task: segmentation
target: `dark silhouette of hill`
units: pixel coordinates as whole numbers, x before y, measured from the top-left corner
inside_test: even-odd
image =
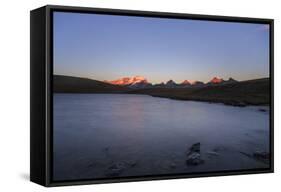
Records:
[[[99,81],[85,78],[66,76],[58,75],[54,75],[53,78],[53,91],[56,93],[117,93],[129,91],[130,89],[126,87],[117,85],[114,85]]]
[[[213,85],[198,86],[188,87],[180,87],[176,86],[168,87],[161,87],[156,86],[148,88],[132,89],[127,86],[118,85],[114,85],[109,83],[85,78],[67,76],[57,75],[53,75],[53,89],[55,93],[113,93],[136,94],[143,94],[153,96],[181,100],[187,100],[200,101],[224,103],[225,104],[237,106],[256,105],[268,105],[270,102],[270,82],[269,78],[258,79],[254,80],[242,81],[233,81],[229,83],[225,83]]]

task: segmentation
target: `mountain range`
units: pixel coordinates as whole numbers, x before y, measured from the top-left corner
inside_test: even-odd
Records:
[[[145,77],[139,76],[135,76],[131,77],[124,77],[116,80],[108,81],[103,81],[105,82],[114,85],[126,86],[127,87],[136,89],[141,88],[150,88],[154,87],[171,88],[190,87],[199,87],[211,85],[216,85],[233,83],[238,82],[232,78],[230,78],[227,80],[217,77],[212,78],[209,82],[205,83],[200,81],[196,81],[184,80],[184,81],[180,83],[176,83],[175,81],[171,80],[169,80],[165,83],[163,82],[159,84],[153,84],[148,81]]]
[[[231,78],[226,80],[216,77],[212,79],[207,83],[205,83],[198,81],[191,82],[186,80],[179,84],[176,83],[172,80],[167,81],[166,83],[154,84],[149,83],[145,78],[139,76],[131,78],[125,78],[113,81],[109,81],[103,82],[86,78],[57,75],[53,75],[53,93],[101,93],[138,94],[142,94],[180,100],[192,100],[199,101],[218,102],[226,104],[239,106],[252,105],[267,105],[270,101],[270,79],[268,78],[257,79],[245,81],[237,81]]]

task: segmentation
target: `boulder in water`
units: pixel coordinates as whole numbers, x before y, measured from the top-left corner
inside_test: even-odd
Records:
[[[199,152],[200,154],[200,142],[194,144],[190,147],[189,151],[190,149],[190,152]]]
[[[204,161],[205,160],[201,159],[200,148],[200,142],[193,144],[189,149],[189,151],[187,155],[187,157],[186,164],[189,165],[198,165],[204,163]]]
[[[204,163],[204,161],[205,160],[201,159],[201,154],[197,152],[193,152],[189,154],[187,158],[186,163],[188,165],[198,165]]]
[[[108,174],[106,175],[111,176],[118,176],[124,171],[125,167],[124,163],[116,163],[112,165],[109,167]]]

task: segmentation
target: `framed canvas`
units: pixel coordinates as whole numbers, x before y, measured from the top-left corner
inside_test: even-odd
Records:
[[[131,181],[216,176],[273,172],[273,19],[267,19],[140,11],[60,6],[48,5],[31,11],[31,92],[30,175],[31,181],[46,186],[54,186]]]

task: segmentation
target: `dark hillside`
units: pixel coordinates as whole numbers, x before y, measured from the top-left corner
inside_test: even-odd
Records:
[[[53,89],[55,93],[118,93],[126,91],[128,91],[131,89],[122,86],[114,85],[95,80],[85,78],[66,76],[58,75],[54,75],[53,78]]]
[[[268,105],[270,101],[270,83],[269,78],[264,78],[262,79],[252,80],[239,82],[228,84],[212,86],[197,88],[160,88],[136,90],[129,91],[128,93],[141,94],[145,94],[149,95],[174,99],[185,100],[207,101],[210,102],[219,102],[232,105],[244,106],[245,105]]]

